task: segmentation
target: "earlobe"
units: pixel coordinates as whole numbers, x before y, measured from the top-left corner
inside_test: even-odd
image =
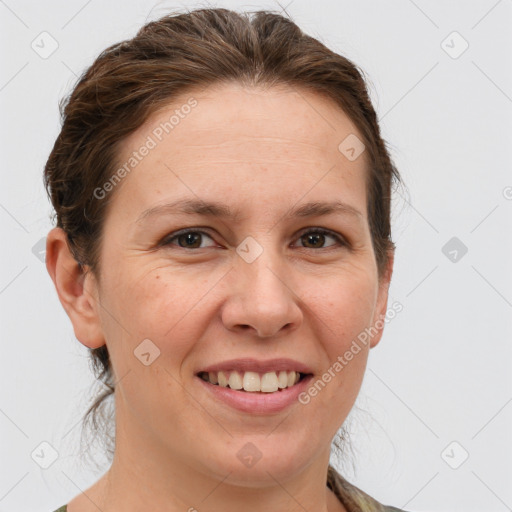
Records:
[[[370,344],[370,348],[374,348],[379,342],[382,337],[385,324],[385,319],[387,312],[388,296],[389,288],[393,271],[394,261],[394,249],[390,249],[388,252],[388,260],[385,273],[379,280],[379,287],[376,307],[372,325],[372,332],[375,333],[371,338]]]
[[[105,342],[101,326],[98,303],[98,290],[95,278],[91,271],[86,275],[73,256],[68,246],[68,240],[66,232],[60,228],[53,228],[47,236],[46,249],[46,267],[56,289],[60,302],[71,320],[76,337],[84,345],[90,348],[97,348],[103,346]]]

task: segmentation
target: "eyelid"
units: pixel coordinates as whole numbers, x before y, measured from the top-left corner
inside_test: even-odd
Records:
[[[334,231],[320,227],[311,226],[302,229],[294,236],[297,240],[309,232],[322,234],[334,238],[340,247],[349,247],[350,245],[344,236]],[[171,233],[165,236],[158,245],[164,247],[173,245],[171,241],[183,235],[190,233],[199,233],[207,236],[214,241],[213,236],[209,233],[210,228],[199,226],[195,227],[185,228]],[[192,250],[205,249],[203,248],[196,248],[189,249],[176,245],[179,249]],[[314,250],[334,248],[335,245],[323,247],[324,248],[312,249]],[[310,249],[306,247],[300,247],[303,249]]]
[[[300,238],[309,232],[318,233],[334,238],[340,246],[344,246],[348,247],[349,245],[348,241],[340,234],[334,231],[325,228],[312,226],[305,228],[299,232],[296,236]],[[327,249],[335,246],[329,246],[322,249]],[[306,249],[308,248],[302,247]]]
[[[158,246],[167,246],[174,245],[170,243],[170,242],[180,236],[185,235],[189,233],[200,233],[207,236],[213,240],[213,236],[209,233],[210,229],[206,227],[196,226],[198,227],[187,228],[181,229],[173,232],[165,236],[158,244]],[[177,245],[175,246],[181,249],[186,249]]]

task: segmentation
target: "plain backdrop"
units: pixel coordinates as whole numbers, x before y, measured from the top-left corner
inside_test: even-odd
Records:
[[[395,0],[389,1],[291,0],[245,3],[225,0],[217,3],[77,0],[36,2],[0,0],[0,109],[1,151],[0,224],[2,231],[0,278],[1,375],[0,398],[0,511],[41,512],[54,510],[96,481],[107,468],[90,468],[79,461],[80,420],[90,402],[93,380],[86,350],[77,340],[44,266],[44,238],[51,227],[51,209],[42,184],[42,170],[60,128],[58,102],[105,47],[132,36],[147,21],[163,16],[170,9],[215,6],[244,10],[270,9],[287,14],[305,31],[358,64],[368,76],[371,95],[386,142],[409,190],[398,194],[393,205],[393,234],[397,250],[389,303],[399,301],[404,308],[386,327],[383,339],[371,353],[362,390],[350,418],[355,465],[334,462],[351,481],[382,502],[414,511],[499,512],[512,509],[512,272],[511,268],[512,242],[512,69],[512,2],[508,0],[457,1]],[[45,469],[43,459],[55,454],[56,460]]]

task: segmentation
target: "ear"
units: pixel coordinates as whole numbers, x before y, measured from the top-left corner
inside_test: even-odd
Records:
[[[388,262],[384,272],[379,281],[379,286],[375,311],[371,328],[371,332],[375,334],[371,337],[370,344],[370,348],[374,348],[379,342],[382,337],[385,323],[384,319],[387,313],[388,295],[390,283],[393,271],[394,259],[394,249],[388,249]]]
[[[74,258],[68,247],[68,238],[66,232],[60,228],[54,228],[48,234],[46,244],[46,266],[54,284],[60,301],[72,323],[76,338],[84,345],[90,348],[97,348],[104,345],[105,341],[101,327],[99,311],[99,299],[97,282],[95,277],[91,271],[85,272]]]

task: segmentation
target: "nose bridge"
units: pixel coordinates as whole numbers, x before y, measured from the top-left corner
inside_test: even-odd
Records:
[[[269,235],[264,245],[249,237],[240,244],[237,249],[238,256],[233,270],[234,292],[229,299],[224,318],[227,327],[234,328],[238,326],[251,327],[257,331],[259,335],[264,337],[275,335],[283,328],[290,325],[295,326],[299,324],[301,315],[291,283],[287,282],[290,274],[287,268],[282,254],[275,248],[271,244]]]
[[[289,290],[286,285],[286,270],[278,254],[272,249],[267,246],[260,255],[255,260],[250,263],[243,261],[238,262],[240,273],[240,278],[243,279],[248,287],[253,292],[248,295],[263,299],[272,297],[282,300],[289,296]]]

